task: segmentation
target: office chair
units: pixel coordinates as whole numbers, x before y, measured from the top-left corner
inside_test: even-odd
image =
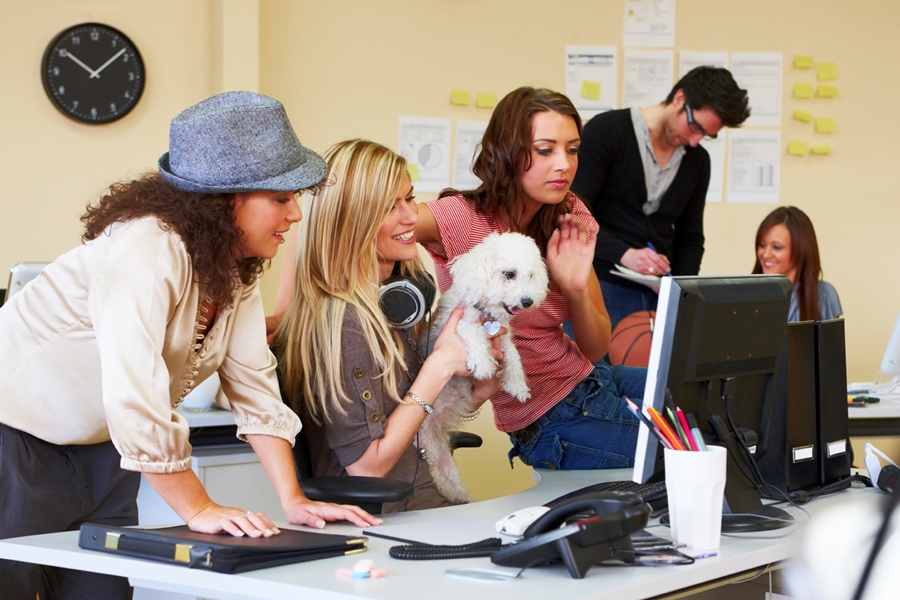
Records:
[[[0,305],[4,304],[14,294],[26,285],[30,281],[39,275],[42,269],[50,263],[43,262],[20,262],[15,264],[11,268],[7,287],[0,298]]]
[[[312,500],[354,505],[359,506],[371,514],[380,514],[384,503],[403,501],[413,496],[413,484],[393,479],[362,476],[343,476],[317,477],[313,474],[305,432],[301,430],[294,442],[293,453],[298,481],[305,495]],[[451,449],[480,447],[484,441],[475,433],[454,431],[449,433]]]

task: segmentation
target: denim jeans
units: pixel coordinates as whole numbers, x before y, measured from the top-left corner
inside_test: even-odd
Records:
[[[513,446],[509,453],[510,463],[517,455],[527,465],[547,469],[568,470],[626,468],[633,467],[639,421],[629,410],[624,399],[628,397],[640,408],[646,379],[646,368],[611,366],[605,363],[595,363],[595,369],[565,397],[532,424],[509,434]]]
[[[612,330],[626,316],[635,312],[645,310],[657,310],[658,294],[647,288],[638,290],[628,286],[601,280],[600,284],[605,305],[611,321]]]

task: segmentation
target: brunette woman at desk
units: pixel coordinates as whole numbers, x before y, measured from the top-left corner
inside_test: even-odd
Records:
[[[174,409],[195,386],[217,371],[236,417],[238,436],[250,443],[270,478],[289,522],[321,528],[327,520],[349,520],[362,527],[380,522],[359,509],[308,501],[296,480],[290,446],[300,428],[299,418],[280,401],[274,358],[266,346],[264,316],[258,284],[264,263],[274,256],[292,224],[302,219],[295,192],[316,186],[326,174],[323,159],[301,145],[280,102],[250,92],[231,92],[207,99],[181,113],[171,123],[169,152],[159,159],[159,171],[115,184],[84,216],[84,244],[61,256],[0,308],[0,462],[0,539],[77,529],[85,522],[122,526],[138,524],[136,499],[142,475],[193,531],[257,537],[279,533],[267,515],[212,502],[192,469],[188,424]],[[0,560],[0,598],[56,598],[55,586],[68,598],[131,598],[128,579]]]
[[[825,320],[837,318],[843,314],[838,294],[831,284],[821,279],[822,271],[816,235],[811,221],[805,213],[795,206],[775,208],[761,223],[756,234],[757,259],[752,272],[756,274],[781,274],[787,276],[794,285],[789,312],[788,321]]]

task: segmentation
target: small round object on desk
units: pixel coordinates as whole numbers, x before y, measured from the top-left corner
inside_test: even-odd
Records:
[[[655,311],[644,310],[635,312],[623,318],[612,333],[609,350],[609,356],[611,364],[615,365],[619,364],[627,366],[648,367],[653,332],[655,321]]]

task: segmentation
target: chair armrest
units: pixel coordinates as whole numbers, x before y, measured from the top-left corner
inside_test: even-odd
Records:
[[[413,496],[413,486],[409,483],[397,480],[373,477],[355,476],[336,476],[332,477],[313,477],[300,479],[299,484],[305,495],[312,500],[331,502],[342,504],[376,504],[406,500]]]
[[[483,442],[482,438],[478,435],[474,433],[462,431],[451,431],[449,434],[449,443],[452,450],[459,448],[477,448],[482,446]]]

